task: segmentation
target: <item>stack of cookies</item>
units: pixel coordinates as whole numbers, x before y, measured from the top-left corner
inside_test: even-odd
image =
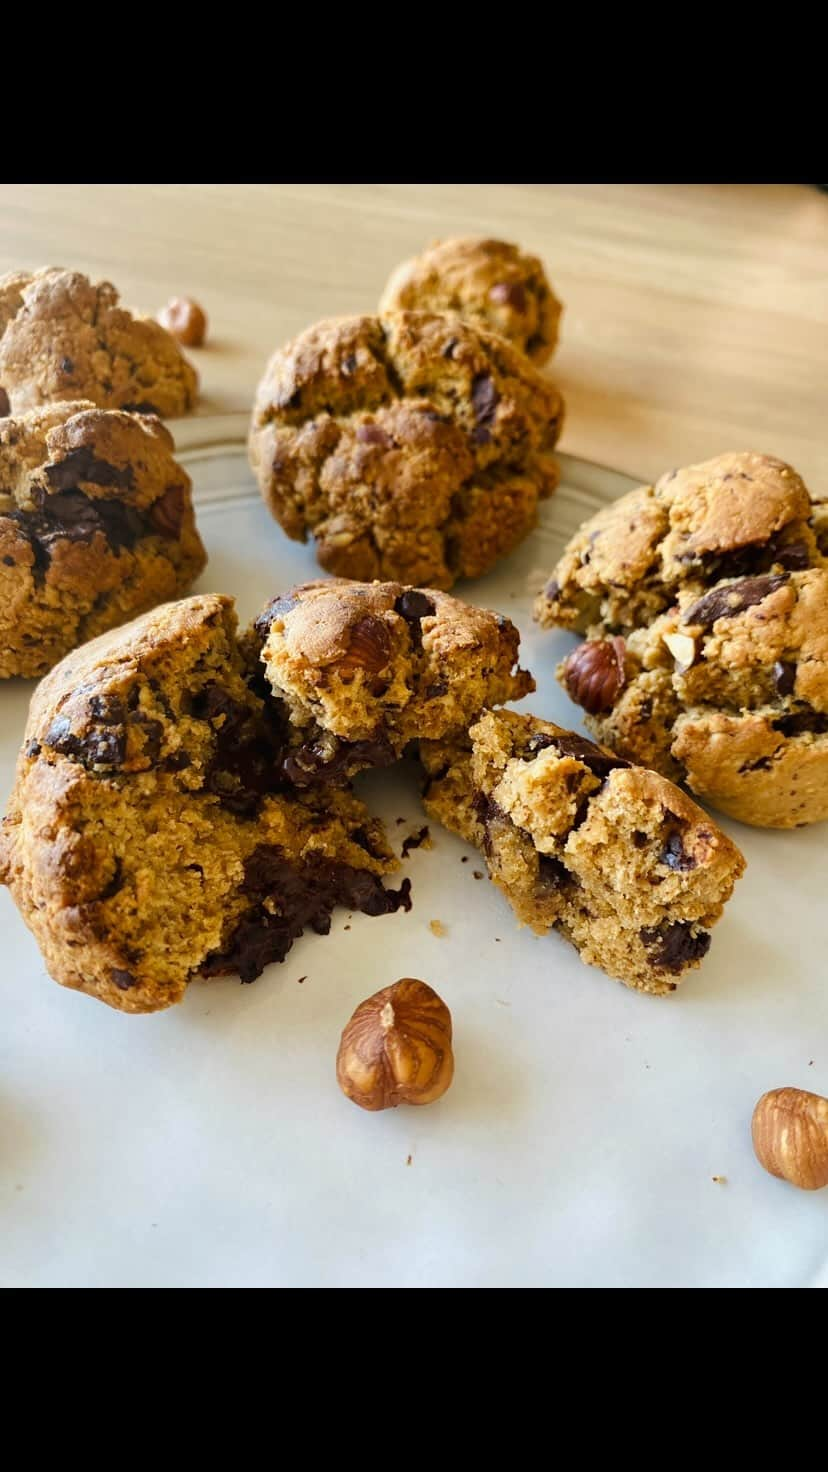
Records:
[[[481,576],[531,532],[559,477],[553,453],[564,420],[561,395],[541,369],[556,347],[561,309],[540,261],[501,241],[452,240],[436,245],[392,274],[377,315],[321,321],[274,354],[256,393],[249,454],[266,505],[289,538],[313,541],[326,578],[279,590],[247,629],[239,629],[231,596],[213,591],[181,598],[206,565],[187,478],[159,416],[185,412],[194,405],[196,375],[163,327],[119,308],[114,288],[56,269],[0,281],[0,546],[0,676],[45,676],[35,691],[0,845],[0,869],[56,980],[128,1012],[150,1012],[181,1000],[192,979],[232,973],[250,982],[308,929],[325,934],[337,904],[378,917],[411,907],[410,882],[388,883],[399,863],[382,826],[352,788],[359,772],[419,759],[426,813],[477,847],[520,923],[567,938],[587,962],[647,994],[667,994],[701,961],[745,860],[686,788],[748,822],[781,827],[828,816],[828,669],[824,516],[791,468],[766,456],[732,455],[667,477],[618,501],[574,538],[536,606],[539,621],[588,634],[559,672],[600,743],[508,707],[536,689],[519,662],[519,632],[506,617],[450,596],[455,581]]]

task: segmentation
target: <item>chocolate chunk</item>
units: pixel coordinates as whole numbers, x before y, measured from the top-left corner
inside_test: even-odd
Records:
[[[379,733],[373,738],[350,742],[338,738],[332,750],[329,742],[322,742],[318,739],[308,741],[286,753],[280,764],[280,772],[288,782],[297,787],[311,787],[321,782],[337,786],[346,784],[355,772],[365,768],[386,767],[396,762],[397,754],[384,733]]]
[[[5,566],[14,567],[15,565],[15,558],[10,555],[5,555],[2,560]]]
[[[656,968],[677,974],[694,961],[702,958],[709,950],[711,938],[709,932],[702,930],[694,932],[692,924],[686,921],[664,921],[658,927],[644,928],[640,931],[641,940],[650,953],[652,964]]]
[[[149,513],[149,520],[153,528],[165,538],[174,539],[180,536],[185,514],[186,493],[184,487],[179,485],[167,486],[161,497],[152,504]]]
[[[120,990],[128,990],[138,985],[138,981],[130,971],[117,968],[112,968],[111,973],[111,980]]]
[[[410,835],[403,840],[401,855],[403,859],[407,858],[410,852],[418,848],[430,838],[430,831],[428,826],[423,826],[414,834]]]
[[[424,617],[434,616],[436,609],[433,600],[418,589],[408,589],[395,600],[394,609],[408,624],[410,636],[415,649],[422,649],[422,637],[421,622]]]
[[[28,759],[33,759],[40,755],[42,748],[40,743],[36,740],[31,740],[27,745],[25,749],[25,754]]]
[[[408,589],[399,596],[394,605],[395,611],[409,623],[418,623],[424,618],[435,614],[435,605],[432,599],[422,591],[415,589]]]
[[[510,305],[518,312],[525,313],[527,305],[526,290],[520,282],[500,282],[491,287],[489,293],[490,300],[498,304]]]
[[[82,737],[72,732],[69,720],[64,717],[57,717],[43,737],[43,743],[60,754],[75,759],[87,769],[107,766],[118,767],[124,762],[126,754],[126,732],[124,728],[110,725],[92,726]]]
[[[211,725],[215,736],[215,753],[205,774],[205,788],[219,798],[222,805],[239,817],[253,817],[258,811],[263,797],[280,789],[280,765],[286,738],[280,709],[274,702],[260,711],[239,702],[224,689],[212,682],[191,698],[191,714]]]
[[[365,424],[358,427],[357,434],[357,440],[362,443],[386,447],[392,443],[389,435],[379,426],[375,424]]]
[[[794,688],[796,679],[796,665],[792,663],[783,661],[776,661],[773,667],[773,675],[775,687],[778,694],[783,697],[791,694]]]
[[[547,582],[544,592],[546,597],[550,600],[556,600],[561,590],[560,585],[554,577]]]
[[[147,534],[151,525],[141,513],[117,500],[92,499],[81,491],[72,490],[49,495],[42,491],[36,493],[37,510],[31,511],[14,511],[9,518],[18,524],[31,543],[34,552],[36,569],[44,571],[50,563],[53,543],[62,539],[77,543],[90,543],[96,534],[102,535],[116,554],[124,547],[131,548],[140,537]]]
[[[339,904],[375,917],[411,907],[410,880],[404,879],[398,892],[384,888],[379,876],[313,853],[304,860],[291,861],[280,847],[259,845],[246,863],[242,891],[256,901],[248,915],[240,922],[225,948],[207,957],[200,970],[207,977],[237,972],[244,983],[254,982],[268,963],[284,960],[294,942],[308,926],[318,934],[328,934],[333,909]]]
[[[10,402],[7,394],[4,388],[0,387],[0,419],[9,416],[11,412]]]
[[[773,721],[773,729],[788,737],[792,737],[807,733],[818,734],[825,734],[828,730],[828,715],[816,711],[809,706]]]
[[[789,579],[787,573],[778,573],[772,577],[768,575],[756,578],[743,578],[740,583],[725,583],[721,588],[714,588],[682,615],[682,624],[701,624],[703,628],[708,628],[720,618],[732,618],[766,599],[779,588],[783,588]]]
[[[84,447],[69,452],[62,460],[45,466],[44,473],[52,491],[63,491],[77,488],[79,481],[126,490],[134,487],[134,472],[132,466],[119,468],[96,456],[91,448]]]
[[[108,695],[92,695],[88,702],[88,710],[91,717],[96,723],[107,725],[119,725],[124,723],[126,718],[126,712],[123,700],[119,696],[112,694]]]
[[[62,372],[67,375],[74,373],[74,362],[70,357],[64,356],[61,361],[60,367]]]
[[[631,764],[622,758],[611,755],[587,739],[571,732],[565,732],[555,737],[547,733],[538,732],[530,736],[522,755],[524,760],[533,760],[542,749],[553,748],[561,755],[573,757],[587,766],[592,773],[603,780],[615,769],[628,768]]]
[[[440,678],[439,680],[427,686],[425,690],[425,699],[431,699],[439,698],[448,692],[448,682]]]
[[[538,351],[546,345],[546,339],[541,333],[533,333],[528,339],[526,343],[526,353],[530,358]]]
[[[264,642],[268,637],[273,620],[277,617],[283,618],[298,605],[299,600],[291,594],[272,598],[254,621],[254,627],[257,633]]]
[[[125,404],[121,406],[122,412],[127,412],[144,415],[151,415],[160,417],[160,412],[154,404],[148,401],[141,401],[139,402]]]
[[[491,428],[494,422],[498,402],[500,397],[492,379],[488,374],[481,374],[474,378],[472,385],[472,400],[477,426],[473,434],[474,441],[480,444],[487,443],[491,438]]]
[[[659,862],[674,871],[682,872],[691,870],[697,866],[697,860],[684,849],[682,835],[688,825],[670,813],[667,817],[673,819],[667,830],[658,858]]]
[[[451,337],[442,350],[442,355],[444,358],[451,359],[454,357],[454,351],[458,343],[458,339]]]
[[[649,840],[648,835],[644,832],[639,830],[635,830],[632,836],[632,839],[634,847],[640,850],[647,846]]]
[[[355,373],[357,366],[357,359],[356,354],[352,353],[346,356],[342,362],[342,371],[346,376],[350,376]]]

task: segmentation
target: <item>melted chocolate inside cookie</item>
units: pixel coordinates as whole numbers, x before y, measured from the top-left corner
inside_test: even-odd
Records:
[[[12,511],[8,516],[26,535],[33,549],[35,569],[43,574],[50,564],[54,544],[59,541],[90,544],[96,535],[102,535],[116,556],[124,549],[131,550],[141,538],[156,534],[169,539],[179,537],[184,516],[185,494],[182,486],[171,486],[147,511],[140,511],[117,499],[92,498],[77,488],[56,489],[52,495],[39,488],[32,494],[36,509]],[[64,471],[65,461],[46,469],[52,485],[71,487],[71,478],[65,475],[53,476],[50,471]],[[102,473],[106,462],[96,462],[100,484],[121,486],[122,482],[116,479],[107,480]],[[107,466],[114,476],[127,474]],[[95,480],[94,476],[85,474],[84,479]]]
[[[398,891],[385,889],[377,876],[315,853],[301,862],[291,861],[278,846],[259,845],[246,862],[243,891],[256,902],[236,928],[225,949],[208,956],[201,968],[201,974],[206,977],[238,973],[243,983],[254,982],[267,964],[284,960],[293,943],[308,926],[319,935],[329,933],[332,911],[338,904],[373,917],[411,908],[410,880],[404,879]]]
[[[677,975],[689,964],[702,958],[709,950],[711,939],[709,932],[703,930],[695,931],[690,923],[685,921],[664,922],[656,927],[640,930],[641,939],[650,954],[653,966]]]

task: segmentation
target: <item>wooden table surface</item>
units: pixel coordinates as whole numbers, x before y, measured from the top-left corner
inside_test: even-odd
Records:
[[[391,267],[435,237],[476,232],[515,240],[545,258],[556,291],[565,304],[561,345],[548,370],[565,392],[568,415],[561,448],[645,478],[726,449],[753,448],[778,454],[794,464],[815,491],[828,492],[828,196],[808,186],[698,185],[52,185],[0,185],[0,270],[60,263],[115,282],[125,303],[154,314],[171,293],[191,294],[205,306],[212,324],[209,345],[193,356],[202,376],[204,413],[247,410],[268,352],[316,318],[372,310]]]

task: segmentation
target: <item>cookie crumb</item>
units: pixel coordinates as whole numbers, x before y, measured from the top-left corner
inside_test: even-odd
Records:
[[[297,984],[303,984],[307,979],[307,975],[303,975],[297,979]]]
[[[413,1162],[413,1158],[411,1154],[408,1154],[406,1161],[406,1166],[410,1167]]]
[[[344,928],[345,931],[350,931],[351,927],[351,925],[349,924],[345,924],[343,928]]]
[[[473,878],[476,880],[482,880],[485,876],[483,872],[476,869],[473,873]]]
[[[395,821],[397,826],[402,825],[407,820],[403,817],[397,817]]]
[[[496,998],[497,1003],[505,1007],[510,1007],[511,1003],[502,999]]]
[[[714,1183],[722,1185],[727,1183],[727,1177],[718,1175],[713,1175],[711,1178]]]
[[[427,849],[433,848],[433,843],[428,826],[424,826],[417,831],[407,836],[403,841],[401,855],[403,859],[407,858],[411,851],[418,848],[423,847]]]
[[[439,938],[445,937],[448,933],[447,928],[439,919],[432,919],[429,923],[429,929],[431,930],[432,934]]]
[[[499,943],[501,942],[501,938],[499,937],[495,937],[495,943]]]

